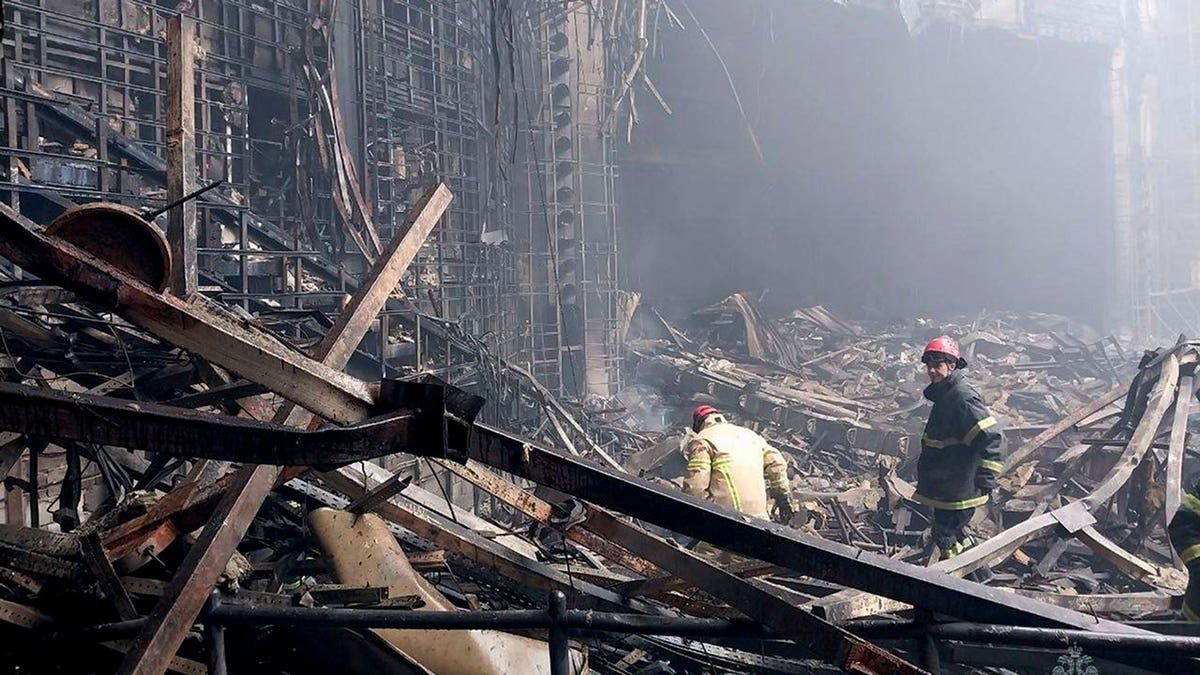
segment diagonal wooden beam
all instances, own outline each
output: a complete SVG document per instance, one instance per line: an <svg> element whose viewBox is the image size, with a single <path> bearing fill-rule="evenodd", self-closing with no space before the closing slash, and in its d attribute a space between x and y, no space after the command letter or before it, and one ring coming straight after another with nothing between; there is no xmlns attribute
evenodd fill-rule
<svg viewBox="0 0 1200 675"><path fill-rule="evenodd" d="M80 539L80 547L83 558L95 576L106 597L112 602L121 620L125 621L137 618L139 615L108 558L105 556L99 535L93 532Z"/></svg>
<svg viewBox="0 0 1200 675"><path fill-rule="evenodd" d="M1164 517L1163 527L1168 527L1182 501L1182 468L1187 436L1188 419L1196 393L1194 375L1190 373L1181 376L1176 398L1167 458Z"/></svg>
<svg viewBox="0 0 1200 675"><path fill-rule="evenodd" d="M473 461L462 464L450 461L429 460L434 464L455 474L479 488L498 498L503 502L543 524L552 524L553 510L552 505ZM658 575L663 572L656 565L623 549L590 530L586 519L577 527L567 527L563 533L567 539L587 548L610 561L645 577Z"/></svg>
<svg viewBox="0 0 1200 675"><path fill-rule="evenodd" d="M6 205L0 203L0 255L47 282L58 284L86 299L113 310L127 320L159 338L189 350L250 379L303 406L321 410L321 415L338 423L352 423L368 417L374 399L366 383L305 356L267 332L228 311L223 306L199 294L185 300L168 293L159 293L150 286L70 243L43 235L40 228Z"/></svg>
<svg viewBox="0 0 1200 675"><path fill-rule="evenodd" d="M122 675L161 675L182 642L233 552L279 476L279 467L266 465L243 467L178 570L120 667ZM441 183L427 192L410 212L404 226L375 264L346 309L315 351L315 355L326 367L341 371L452 199L449 189ZM309 413L294 406L283 406L273 421L300 426L309 423ZM323 416L327 414L319 402L311 408Z"/></svg>
<svg viewBox="0 0 1200 675"><path fill-rule="evenodd" d="M1130 379L1117 385L1091 402L1073 411L1061 420L1031 439L1016 450L1006 459L1002 473L1006 474L1021 464L1044 445L1061 435L1086 418L1114 403L1127 393L1134 381Z"/></svg>

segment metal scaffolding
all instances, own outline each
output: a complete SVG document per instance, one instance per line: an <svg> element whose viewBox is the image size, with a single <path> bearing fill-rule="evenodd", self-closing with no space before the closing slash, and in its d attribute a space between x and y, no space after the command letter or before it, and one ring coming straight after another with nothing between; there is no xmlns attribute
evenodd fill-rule
<svg viewBox="0 0 1200 675"><path fill-rule="evenodd" d="M605 21L588 6L574 6L545 15L528 6L516 61L520 105L516 152L526 168L514 192L520 200L521 224L515 231L522 260L519 283L522 321L522 360L538 379L568 396L581 398L589 394L612 395L619 389L617 231L614 192L615 172L614 143L605 117L618 82L606 48Z"/></svg>
<svg viewBox="0 0 1200 675"><path fill-rule="evenodd" d="M293 311L293 323L313 309L336 315L349 283L367 267L365 254L346 234L355 227L335 205L329 124L321 125L322 110L313 85L336 84L342 101L333 98L367 215L382 239L391 238L421 191L436 180L444 180L456 195L450 211L421 252L403 291L411 303L385 312L375 339L364 340L363 349L393 367L423 368L449 354L415 353L409 345L420 345L418 312L456 323L503 356L515 352L515 261L507 240L507 190L484 113L488 87L496 82L486 2L456 0L395 2L368 0L342 6L334 17L328 4L202 0L188 11L196 22L196 146L199 183L222 180L225 184L198 204L199 248L203 289L257 311ZM179 12L139 0L18 0L4 4L4 103L0 123L0 160L8 163L8 180L0 185L0 198L45 223L76 203L107 200L137 207L160 206L166 199L166 21Z"/></svg>

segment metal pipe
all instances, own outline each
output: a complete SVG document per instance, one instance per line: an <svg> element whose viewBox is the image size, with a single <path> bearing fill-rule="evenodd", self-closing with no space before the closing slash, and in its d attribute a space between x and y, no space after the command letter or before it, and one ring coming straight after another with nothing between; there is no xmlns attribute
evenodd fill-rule
<svg viewBox="0 0 1200 675"><path fill-rule="evenodd" d="M209 675L228 675L226 658L225 639L225 625L209 620L206 625L205 638L208 654ZM210 597L208 608L211 615L220 603L220 594L215 592Z"/></svg>
<svg viewBox="0 0 1200 675"><path fill-rule="evenodd" d="M204 621L223 626L235 624L318 625L366 628L428 629L441 630L496 629L548 629L553 622L545 610L526 610L442 612L425 610L407 611L361 608L318 608L262 606L225 602L205 613ZM744 619L713 619L689 617L669 617L574 610L567 610L562 620L564 627L575 630L671 636L760 638L772 636L755 621ZM125 638L138 634L144 625L145 618L101 624L58 631L57 636L100 641Z"/></svg>
<svg viewBox="0 0 1200 675"><path fill-rule="evenodd" d="M159 208L145 210L142 214L143 219L149 221L166 212L190 200L197 198L207 192L225 183L224 179L220 179L216 181L182 196Z"/></svg>
<svg viewBox="0 0 1200 675"><path fill-rule="evenodd" d="M918 610L916 614L917 623L924 629L917 638L917 650L921 666L932 675L940 675L940 656L937 641L931 629L933 625L933 614L928 610Z"/></svg>
<svg viewBox="0 0 1200 675"><path fill-rule="evenodd" d="M1115 652L1127 652L1149 650L1167 651L1178 654L1200 654L1200 637L1185 637L1158 635L1104 633L1046 628L1038 628L966 623L949 623L931 627L930 632L940 638L969 642L1065 648L1069 645Z"/></svg>
<svg viewBox="0 0 1200 675"><path fill-rule="evenodd" d="M550 669L551 675L570 675L570 658L568 636L566 624L567 608L567 602L565 594L561 591L555 590L549 594L548 613L551 624L549 630L549 647Z"/></svg>

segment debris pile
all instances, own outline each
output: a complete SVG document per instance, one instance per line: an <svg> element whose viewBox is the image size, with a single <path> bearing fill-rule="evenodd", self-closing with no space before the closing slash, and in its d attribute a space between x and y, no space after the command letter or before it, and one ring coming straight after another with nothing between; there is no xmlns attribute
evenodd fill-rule
<svg viewBox="0 0 1200 675"><path fill-rule="evenodd" d="M914 604L960 621L1082 631L1145 633L1098 617L1166 614L1178 582L1160 528L1180 498L1188 406L1171 406L1192 390L1197 345L1183 342L1128 367L1112 341L1052 343L1000 316L962 327L977 380L1016 433L999 512L988 516L997 536L929 570L922 559L922 516L909 506L912 455L922 415L915 355L922 331L869 332L816 308L770 323L746 296L699 312L681 332L644 307L630 332L629 362L641 384L608 401L560 401L519 366L490 355L482 342L430 316L431 337L471 391L418 374L372 383L343 372L415 249L393 241L335 321L268 313L257 316L205 296L158 291L126 269L66 242L0 204L0 255L39 280L12 279L0 300L2 457L6 476L6 525L0 528L0 626L4 661L29 672L326 672L333 670L404 672L922 672L910 634L864 640L866 615L901 617ZM745 518L682 496L671 483L681 462L673 412L699 394L759 427L789 455L800 509L790 528ZM410 236L418 246L449 201L439 187L419 202ZM738 557L721 566L680 546L699 539ZM987 586L958 578L986 567L995 568ZM1153 664L1185 670L1192 664L1168 652ZM1119 644L1097 654L1129 661ZM937 638L958 646L979 638ZM1164 423L1171 439L1155 442Z"/></svg>
<svg viewBox="0 0 1200 675"><path fill-rule="evenodd" d="M920 393L927 382L919 358L923 344L940 333L958 336L970 365L968 375L1005 428L1009 461L991 505L980 511L973 526L978 539L1009 537L1007 530L1081 501L1093 500L1113 464L1131 462L1140 468L1114 489L1119 498L1102 513L1097 501L1093 519L1065 531L1039 530L1040 539L1023 530L1016 544L976 563L994 568L987 583L1048 595L1052 601L1125 617L1168 615L1181 581L1165 536L1165 501L1177 505L1187 440L1187 405L1163 421L1141 421L1168 350L1147 355L1141 364L1116 338L1091 335L1060 316L991 314L968 321L937 324L923 319L910 326L871 326L849 323L821 307L798 310L780 321L767 322L750 298L741 294L693 313L679 331L645 307L630 342L629 361L638 382L672 408L677 431L630 458L633 470L678 484L684 468L678 449L691 405L711 402L762 433L790 458L793 492L801 508L791 524L829 539L918 564L928 563L927 516L911 502L921 430L930 408ZM1184 346L1163 403L1173 411L1176 392L1193 393L1191 355ZM1138 425L1154 428L1159 439L1145 457L1128 449ZM1171 442L1178 456L1171 471L1166 470ZM1172 425L1179 430L1171 441L1163 437Z"/></svg>

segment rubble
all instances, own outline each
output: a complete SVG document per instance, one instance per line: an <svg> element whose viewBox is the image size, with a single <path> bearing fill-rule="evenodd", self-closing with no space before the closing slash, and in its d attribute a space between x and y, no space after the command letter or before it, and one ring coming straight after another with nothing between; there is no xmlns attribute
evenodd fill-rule
<svg viewBox="0 0 1200 675"><path fill-rule="evenodd" d="M1184 577L1164 532L1196 470L1190 424L1200 344L1185 338L1149 351L1054 315L995 312L898 324L852 320L820 305L769 316L753 293L736 293L670 322L639 295L619 292L613 139L638 125L638 92L672 112L649 73L661 30L691 21L720 63L759 161L767 163L729 67L686 1L679 16L664 2L469 4L437 0L334 12L337 4L21 5L8 20L5 125L11 173L0 215L0 469L5 485L0 541L0 671L27 673L579 673L1001 673L990 649L1034 672L1049 672L1064 645L1086 645L1102 672L1195 672L1199 637L1174 637ZM999 489L971 526L980 543L951 559L934 562L912 482L926 413L920 345L939 333L956 335L1008 443ZM690 408L711 403L762 434L786 455L795 512L786 523L752 519L680 493ZM358 42L338 58L333 36L346 30Z"/></svg>
<svg viewBox="0 0 1200 675"><path fill-rule="evenodd" d="M869 661L881 672L920 672L913 665L848 633L866 616L903 614L909 602L937 598L938 610L966 620L1037 625L1047 621L1075 630L1132 631L1094 618L1168 617L1180 580L1161 532L1169 504L1178 506L1187 424L1164 447L1152 442L1172 405L1179 385L1191 392L1196 352L1190 342L1148 354L1138 368L1114 340L1081 341L1050 317L989 316L962 325L871 328L852 324L823 309L804 310L772 323L744 295L697 313L680 332L641 306L627 346L640 385L609 401L560 401L521 368L493 357L448 326L445 340L470 356L500 399L543 414L530 442L475 422L475 399L435 383L387 383L376 389L347 376L325 376L317 364L245 319L232 320L214 303L137 290L138 279L123 280L123 296L97 294L94 281L124 274L95 264L98 276L63 276L52 260L27 254L55 246L18 217L1 210L7 221L6 254L72 291L33 286L8 297L3 310L8 367L16 377L0 410L10 457L21 457L26 433L91 463L68 471L61 485L26 485L39 493L58 486L57 534L6 525L0 549L5 609L24 626L60 625L65 610L75 626L121 619L144 637L155 620L186 606L160 598L189 598L199 622L221 620L224 605L385 608L423 617L424 608L500 611L544 606L546 593L565 593L571 607L654 616L749 617L833 666L852 670ZM912 460L924 414L916 354L929 332L963 333L974 378L1010 431L1009 459L999 503L975 527L988 541L928 570L923 516L911 503ZM788 455L798 511L790 531L744 521L672 495L682 468L680 417L697 400L714 401L761 431ZM580 634L574 669L619 670L617 663L687 664L689 650L724 649L770 672L808 668L772 639L757 658L727 646L642 637L632 649L603 636ZM344 535L307 535L305 512L313 505L348 510L314 512L357 531L363 518L396 536L409 560L360 548ZM384 630L396 658L451 673L433 632ZM344 425L303 432L276 425L290 416L261 387L301 401ZM223 330L224 353L145 314L151 308ZM723 569L669 542L701 537L750 559ZM338 562L364 555L408 569L401 584ZM184 631L175 662L165 653L160 667L187 670L217 650L188 645ZM249 535L239 543L226 528L183 538L211 517L237 519ZM489 654L505 659L544 654L497 634ZM109 499L80 509L78 481L102 479ZM242 359L294 364L290 376L246 369ZM222 462L256 459L276 465L269 471L246 468L223 477ZM454 478L473 490L474 513L446 486ZM239 506L254 485L265 500L262 511ZM952 578L989 567L987 587ZM437 458L365 461L400 450ZM392 406L382 418L357 407L367 400ZM128 323L78 298L111 303ZM430 402L450 426L428 427ZM239 341L264 345L256 357L237 351ZM258 386L239 384L221 365L250 376ZM268 425L227 417L237 413L277 420ZM665 339L649 338L646 326L670 329ZM90 265L87 253L64 249L63 254ZM1110 508L1113 496L1131 505L1128 513ZM136 655L139 643L106 643ZM1142 456L1159 468L1134 473ZM222 597L214 607L206 598L214 585ZM122 359L101 358L126 343ZM182 403L209 412L173 412ZM353 326L355 298L342 324ZM572 455L589 456L602 464L579 463Z"/></svg>

